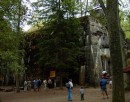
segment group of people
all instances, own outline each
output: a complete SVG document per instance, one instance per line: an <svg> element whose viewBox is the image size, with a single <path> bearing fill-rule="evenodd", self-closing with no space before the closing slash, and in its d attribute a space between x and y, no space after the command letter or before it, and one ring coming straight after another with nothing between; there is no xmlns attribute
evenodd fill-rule
<svg viewBox="0 0 130 102"><path fill-rule="evenodd" d="M33 81L33 85L34 91L40 91L41 85L42 84L40 79L37 79Z"/></svg>
<svg viewBox="0 0 130 102"><path fill-rule="evenodd" d="M45 80L44 79L42 83L40 79L37 79L33 81L33 85L34 91L39 91L42 84L43 84L45 90L47 87L51 87L52 83L52 80L51 79ZM106 73L103 73L102 75L102 79L100 81L100 86L102 93L103 99L104 99L106 98L104 97L109 98L108 96L107 89L108 80L106 78ZM70 80L66 83L66 86L68 90L68 101L72 101L72 97L73 85L72 79L68 79ZM30 91L32 86L32 84L30 80L26 81L25 79L24 84L24 91ZM80 88L80 95L81 101L84 100L84 88L82 85ZM110 90L112 87L112 77L110 77L109 84Z"/></svg>
<svg viewBox="0 0 130 102"><path fill-rule="evenodd" d="M29 80L25 80L24 83L24 91L31 91L32 86L34 90L35 91L39 91L41 86L41 84L42 84L40 79L35 79L33 82Z"/></svg>
<svg viewBox="0 0 130 102"><path fill-rule="evenodd" d="M48 88L52 88L53 87L53 83L50 77L48 80L43 80L43 83L44 89Z"/></svg>
<svg viewBox="0 0 130 102"><path fill-rule="evenodd" d="M109 80L107 80L105 75L103 73L102 78L100 81L100 86L103 98L104 99L106 98L104 97L109 98L108 96L107 89L107 84L109 84L109 87L111 90L112 86L112 77L109 78ZM68 101L72 101L72 94L73 88L73 84L71 79L70 78L68 83L66 83L66 87L68 88ZM84 100L84 95L85 91L83 86L81 86L80 89L80 97L81 101ZM105 74L106 74L106 73L105 72ZM68 86L68 84L69 84L69 85Z"/></svg>
<svg viewBox="0 0 130 102"><path fill-rule="evenodd" d="M73 87L72 78L71 80L70 78L68 83L66 83L66 87L68 88L68 101L72 101L72 95ZM81 101L84 100L84 87L82 86L81 85L80 92Z"/></svg>
<svg viewBox="0 0 130 102"><path fill-rule="evenodd" d="M30 80L25 80L24 83L24 91L30 91L31 89L32 84Z"/></svg>
<svg viewBox="0 0 130 102"><path fill-rule="evenodd" d="M56 86L56 82L53 82L51 78L48 78L48 80L45 80L41 81L40 79L36 79L32 81L28 80L25 80L24 83L24 91L30 91L32 87L34 90L35 91L40 91L41 87L42 84L44 88L44 89L49 88L57 87ZM54 84L54 85L53 86L53 84Z"/></svg>

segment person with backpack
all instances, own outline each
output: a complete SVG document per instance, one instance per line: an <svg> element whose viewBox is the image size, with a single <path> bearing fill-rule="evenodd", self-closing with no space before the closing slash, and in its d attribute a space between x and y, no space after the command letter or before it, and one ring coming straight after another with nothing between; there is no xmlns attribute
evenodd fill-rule
<svg viewBox="0 0 130 102"><path fill-rule="evenodd" d="M72 79L69 79L69 81L66 85L66 86L68 89L68 101L72 101L72 96L73 86Z"/></svg>
<svg viewBox="0 0 130 102"><path fill-rule="evenodd" d="M107 82L107 81L103 75L102 78L100 81L100 87L102 92L103 98L104 100L105 98L106 95L108 99L107 86L106 88Z"/></svg>

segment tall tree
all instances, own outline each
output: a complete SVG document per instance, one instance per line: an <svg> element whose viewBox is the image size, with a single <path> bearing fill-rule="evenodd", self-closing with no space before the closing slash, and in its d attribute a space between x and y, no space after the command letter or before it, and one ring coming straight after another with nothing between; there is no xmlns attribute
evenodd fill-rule
<svg viewBox="0 0 130 102"><path fill-rule="evenodd" d="M125 29L128 27L125 27L125 29L124 28L123 25L120 26L120 32L122 33L120 34L120 39L121 39L121 50L122 50L122 63L123 63L123 67L125 67L126 66L126 52L124 48L125 46L124 46L125 36L127 38L128 34L127 34L129 32L125 31ZM106 7L103 1L103 0L98 0L99 3L100 3L100 5L101 5L102 9L103 9L105 16L105 19L107 17L107 11L106 11ZM129 77L128 75L124 76L125 82L124 84L126 84L125 86L126 86L125 89L129 89L130 86L130 84L129 84L129 79L127 77ZM122 11L120 11L120 15L121 17L120 17L121 19L120 20L122 20L122 17L123 17L123 19L126 18L126 15L128 15L128 13L129 11L128 10L125 10L125 12L124 13L127 12L124 16L122 16ZM121 3L119 3L121 7L123 5L124 5L123 2L120 0ZM127 3L126 3L127 4ZM124 7L124 6L123 6ZM124 30L124 31L123 30Z"/></svg>
<svg viewBox="0 0 130 102"><path fill-rule="evenodd" d="M78 69L78 64L76 60L77 57L79 52L79 48L80 44L79 39L81 33L80 24L80 19L77 19L76 16L77 12L76 10L78 9L76 3L78 3L74 0L43 0L33 3L33 5L35 9L36 12L35 12L38 16L35 15L35 18L41 20L44 26L43 27L40 31L42 35L42 36L38 42L39 48L40 48L40 52L39 54L41 58L39 59L40 63L40 65L43 65L41 62L44 62L44 67L48 68L49 67L54 68L58 70L58 72L66 71L67 70L71 71L69 74L74 70L72 69ZM63 74L61 73L57 73L61 76Z"/></svg>
<svg viewBox="0 0 130 102"><path fill-rule="evenodd" d="M13 1L8 0L4 1L1 1L0 4L1 8L0 9L0 22L1 20L2 24L0 24L0 32L1 38L0 43L1 41L0 49L1 65L0 65L3 69L4 66L4 69L12 74L12 73L15 74L19 73L19 74L23 72L22 57L22 53L23 53L21 45L20 45L22 41L22 37L20 33L21 32L20 21L21 23L21 18L23 15L25 10L21 0L15 0ZM22 8L20 11L20 7ZM19 82L17 85L18 86ZM18 89L19 91L19 86ZM21 42L20 40L21 38Z"/></svg>
<svg viewBox="0 0 130 102"><path fill-rule="evenodd" d="M121 44L120 33L121 35L120 28L119 11L118 4L118 0L108 0L107 3L107 20L108 30L110 41L110 48L111 60L112 68L113 84L113 91L112 102L125 102L124 91L124 82L123 75L122 70L123 72L122 66L123 68L122 61L122 57Z"/></svg>

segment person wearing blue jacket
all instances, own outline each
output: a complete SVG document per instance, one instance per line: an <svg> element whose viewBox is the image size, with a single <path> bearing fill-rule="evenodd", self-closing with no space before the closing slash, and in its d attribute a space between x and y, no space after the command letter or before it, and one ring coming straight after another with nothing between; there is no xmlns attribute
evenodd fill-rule
<svg viewBox="0 0 130 102"><path fill-rule="evenodd" d="M107 79L106 81L105 77L101 77L103 78L100 80L100 87L102 92L103 98L104 100L106 95L108 99L107 86L106 88L107 83Z"/></svg>

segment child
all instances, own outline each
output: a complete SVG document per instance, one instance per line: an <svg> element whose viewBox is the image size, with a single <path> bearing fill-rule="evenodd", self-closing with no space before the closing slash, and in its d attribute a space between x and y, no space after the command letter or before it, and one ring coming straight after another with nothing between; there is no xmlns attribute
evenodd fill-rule
<svg viewBox="0 0 130 102"><path fill-rule="evenodd" d="M84 100L84 90L83 86L81 86L80 91L81 101Z"/></svg>

